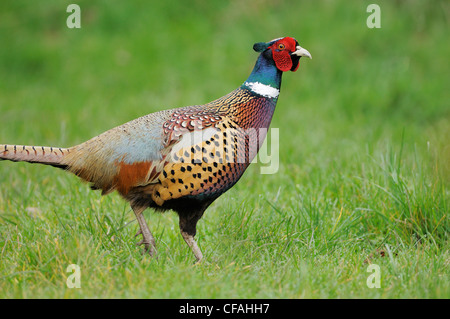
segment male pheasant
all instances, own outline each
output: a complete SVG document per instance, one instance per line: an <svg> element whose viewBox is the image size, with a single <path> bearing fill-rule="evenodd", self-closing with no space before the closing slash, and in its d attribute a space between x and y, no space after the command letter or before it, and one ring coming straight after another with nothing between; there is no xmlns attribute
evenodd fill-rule
<svg viewBox="0 0 450 319"><path fill-rule="evenodd" d="M255 43L253 50L261 53L252 72L246 81L234 91L210 103L156 112L139 118L112 129L77 146L65 148L0 144L0 159L45 164L61 168L71 172L90 183L92 188L101 190L105 194L116 191L129 202L139 223L140 229L137 235L142 234L143 238L137 245L145 245L145 251L152 255L156 253L155 241L142 214L145 209L149 207L159 211L174 210L179 214L179 225L182 236L199 262L203 256L194 238L197 223L209 205L237 182L256 154L268 128L277 102L283 72L297 70L301 56L312 57L293 37L285 37L266 42Z"/></svg>

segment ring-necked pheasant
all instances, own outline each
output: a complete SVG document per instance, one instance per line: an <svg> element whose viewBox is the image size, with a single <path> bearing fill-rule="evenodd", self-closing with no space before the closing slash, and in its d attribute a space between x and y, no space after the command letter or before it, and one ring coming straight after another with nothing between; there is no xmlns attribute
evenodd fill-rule
<svg viewBox="0 0 450 319"><path fill-rule="evenodd" d="M145 245L145 251L152 255L156 253L155 241L142 214L145 209L150 207L160 211L173 210L179 214L179 225L183 238L192 250L197 260L201 260L203 256L194 238L197 223L209 205L237 182L256 154L265 137L265 133L271 121L280 90L282 72L296 71L302 56L311 58L310 53L300 46L294 38L285 37L266 42L254 43L253 50L261 53L251 74L241 86L227 95L209 103L156 112L139 118L112 129L77 146L66 148L0 144L0 159L45 164L61 168L71 172L90 183L92 188L101 190L103 195L117 190L123 198L129 201L139 223L143 239L138 245Z"/></svg>

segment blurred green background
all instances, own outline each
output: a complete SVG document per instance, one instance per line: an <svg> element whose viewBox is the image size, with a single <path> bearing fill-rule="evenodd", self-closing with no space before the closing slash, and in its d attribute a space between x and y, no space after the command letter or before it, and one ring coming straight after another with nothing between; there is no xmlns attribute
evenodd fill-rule
<svg viewBox="0 0 450 319"><path fill-rule="evenodd" d="M106 286L111 290L106 297L358 297L448 297L448 253L450 162L449 28L450 6L448 1L376 1L381 9L381 29L371 29L366 26L368 1L75 1L81 8L81 29L66 28L67 6L74 1L7 1L0 1L0 143L70 147L134 118L162 109L206 103L230 92L246 80L258 56L252 49L253 43L292 35L313 55L313 60L301 60L298 72L285 74L272 128L280 128L280 171L273 175L260 175L258 165L253 165L234 188L216 201L199 224L199 241L211 263L192 270L190 256L177 232L175 214L148 216L156 223L161 255L158 267L140 256L131 238L136 226L124 227L126 221L134 220L131 212L116 194L102 199L75 178L53 168L5 162L0 162L0 280L2 297L28 297L42 294L49 297L100 297ZM105 277L82 291L58 289L66 264L76 257L105 254L113 255L89 266L115 270L116 283ZM396 289L368 290L364 281L367 275L362 260L387 243L399 251L380 261L389 269L384 286ZM427 242L436 251L418 265L407 261L417 255L418 243ZM160 289L149 287L148 282L130 280L128 272L160 279ZM123 231L122 241L113 242L104 225ZM409 284L397 281L401 267L412 270ZM167 277L188 288L195 281L199 290L181 293ZM417 269L434 270L435 277L420 276ZM194 272L187 279L175 271L183 262L183 272ZM64 243L62 252L50 238L61 238ZM128 279L129 293L117 290ZM360 265L340 263L342 255ZM340 285L330 284L330 278L339 278ZM301 283L293 280L309 272ZM275 280L272 273L287 273ZM263 284L258 277L274 279ZM35 245L44 250L38 255ZM401 260L394 264L393 255ZM213 286L207 278L216 280Z"/></svg>

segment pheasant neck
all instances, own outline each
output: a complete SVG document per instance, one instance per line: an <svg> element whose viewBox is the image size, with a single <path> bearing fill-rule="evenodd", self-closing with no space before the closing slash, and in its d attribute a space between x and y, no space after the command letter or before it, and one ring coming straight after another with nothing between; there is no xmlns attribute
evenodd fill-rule
<svg viewBox="0 0 450 319"><path fill-rule="evenodd" d="M263 52L259 57L252 72L246 81L242 86L248 89L257 94L261 95L265 97L274 98L278 98L279 93L281 85L282 72L276 67L272 59L267 58Z"/></svg>

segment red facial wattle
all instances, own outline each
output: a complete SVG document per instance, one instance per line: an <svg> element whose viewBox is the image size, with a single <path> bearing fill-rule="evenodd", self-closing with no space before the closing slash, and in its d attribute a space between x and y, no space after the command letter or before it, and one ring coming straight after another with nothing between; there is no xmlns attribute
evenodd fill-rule
<svg viewBox="0 0 450 319"><path fill-rule="evenodd" d="M292 62L291 58L289 54L286 50L280 51L274 50L273 53L273 58L276 65L278 69L284 72L289 71L292 67Z"/></svg>
<svg viewBox="0 0 450 319"><path fill-rule="evenodd" d="M294 38L286 37L276 42L270 47L272 49L273 59L275 63L277 68L281 71L285 72L289 71L297 71L299 64L299 59L296 57L295 61L293 61L293 57L290 54L296 50L297 42Z"/></svg>

